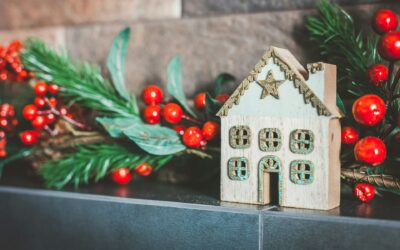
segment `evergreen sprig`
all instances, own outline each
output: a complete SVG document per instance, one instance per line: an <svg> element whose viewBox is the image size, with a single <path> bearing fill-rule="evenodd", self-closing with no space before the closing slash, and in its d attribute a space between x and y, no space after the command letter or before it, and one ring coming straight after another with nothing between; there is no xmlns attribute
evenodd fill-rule
<svg viewBox="0 0 400 250"><path fill-rule="evenodd" d="M85 63L81 63L75 62L66 55L59 53L54 50L49 48L43 41L35 39L28 39L24 44L24 49L21 55L23 65L29 70L35 74L35 78L48 82L54 82L61 86L61 94L69 99L73 102L77 102L82 106L99 111L107 115L122 116L126 117L138 115L137 105L134 97L127 101L120 96L112 84L102 76L99 67Z"/></svg>
<svg viewBox="0 0 400 250"><path fill-rule="evenodd" d="M98 181L113 171L121 167L127 167L128 169L132 169L141 163L147 162L152 166L154 170L157 170L163 166L173 158L173 155L159 156L136 152L129 150L126 146L119 144L91 144L93 145L78 146L75 152L67 155L59 159L47 162L42 166L40 167L39 172L44 179L47 186L53 188L61 189L68 184L74 184L75 188L82 184L86 184L91 180Z"/></svg>
<svg viewBox="0 0 400 250"><path fill-rule="evenodd" d="M383 90L374 86L368 82L366 71L370 65L381 62L381 59L376 48L377 38L371 36L367 37L361 32L357 32L352 17L340 7L327 1L321 1L317 7L319 14L317 17L309 17L306 22L306 26L309 32L311 40L315 41L318 45L321 54L327 62L332 63L338 66L338 89L340 94L349 96L358 97L364 94L371 93L378 94L385 99L385 94Z"/></svg>

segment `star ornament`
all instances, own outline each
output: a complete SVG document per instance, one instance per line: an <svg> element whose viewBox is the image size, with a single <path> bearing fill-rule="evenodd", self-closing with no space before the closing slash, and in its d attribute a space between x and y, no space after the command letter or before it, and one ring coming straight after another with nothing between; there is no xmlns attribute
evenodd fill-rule
<svg viewBox="0 0 400 250"><path fill-rule="evenodd" d="M285 80L275 80L275 79L271 70L270 70L267 75L266 79L264 80L258 80L257 82L263 89L261 96L261 99L263 99L267 96L270 95L276 98L277 99L279 99L278 89L279 87Z"/></svg>

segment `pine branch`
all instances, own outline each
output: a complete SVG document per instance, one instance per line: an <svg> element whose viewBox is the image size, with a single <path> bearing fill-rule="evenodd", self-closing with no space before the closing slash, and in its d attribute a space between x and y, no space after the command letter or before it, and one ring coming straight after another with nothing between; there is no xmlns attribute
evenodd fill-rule
<svg viewBox="0 0 400 250"><path fill-rule="evenodd" d="M85 63L83 64L72 61L67 55L60 54L46 46L44 42L36 39L28 39L25 43L21 56L23 64L26 68L34 73L36 78L44 81L57 83L61 88L61 94L66 97L70 98L74 102L78 102L79 104L91 109L97 110L108 115L123 116L134 116L138 115L135 99L131 97L128 103L125 99L121 98L111 83L103 78L98 67Z"/></svg>
<svg viewBox="0 0 400 250"><path fill-rule="evenodd" d="M311 40L315 41L319 46L321 54L325 61L338 65L338 86L340 94L350 94L356 97L369 93L374 93L379 95L385 97L383 89L372 86L368 81L366 71L371 64L382 62L376 48L377 39L370 37L365 38L361 32L357 32L352 17L337 5L332 4L327 1L323 1L318 5L319 17L308 17L306 24L307 28L310 34Z"/></svg>
<svg viewBox="0 0 400 250"><path fill-rule="evenodd" d="M113 171L121 167L125 167L132 169L141 163L146 162L153 166L154 170L157 170L163 166L173 158L173 155L161 156L156 156L147 154L137 153L129 150L124 146L117 144L92 144L94 145L78 146L75 152L56 160L47 162L39 170L39 172L43 177L47 186L50 187L60 189L69 184L74 184L76 188L81 184L85 183L86 185L92 178L96 182Z"/></svg>

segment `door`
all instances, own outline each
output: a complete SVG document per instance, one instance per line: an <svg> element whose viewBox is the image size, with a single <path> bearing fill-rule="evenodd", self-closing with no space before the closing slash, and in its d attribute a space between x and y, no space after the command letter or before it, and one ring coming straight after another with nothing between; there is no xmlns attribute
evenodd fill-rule
<svg viewBox="0 0 400 250"><path fill-rule="evenodd" d="M278 157L270 155L272 156L266 156L261 159L259 163L258 170L259 170L258 177L258 202L263 204L265 200L265 196L268 192L264 189L269 188L269 193L270 203L281 205L282 190L282 186L281 179L282 181L281 163ZM269 182L267 182L268 178L269 175Z"/></svg>

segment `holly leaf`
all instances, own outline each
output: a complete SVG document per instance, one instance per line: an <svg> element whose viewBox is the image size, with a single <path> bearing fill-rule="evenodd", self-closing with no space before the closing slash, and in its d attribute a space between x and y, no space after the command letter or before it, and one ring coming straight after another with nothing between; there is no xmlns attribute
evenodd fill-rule
<svg viewBox="0 0 400 250"><path fill-rule="evenodd" d="M137 116L133 116L129 117L120 117L116 118L102 117L97 117L95 121L99 122L110 135L111 137L118 138L124 136L124 135L123 131L133 125L138 123L142 123L141 119Z"/></svg>
<svg viewBox="0 0 400 250"><path fill-rule="evenodd" d="M137 107L134 109L138 111L135 98L130 96L126 88L125 83L125 67L127 51L130 39L130 28L126 28L120 32L115 38L112 44L107 60L107 67L111 75L113 85L118 94L123 98L128 101L136 104L132 107Z"/></svg>
<svg viewBox="0 0 400 250"><path fill-rule="evenodd" d="M221 103L217 100L213 99L209 93L206 93L206 103L205 108L206 114L208 118L214 120L218 120L217 116L216 118L216 113L219 111L223 104Z"/></svg>
<svg viewBox="0 0 400 250"><path fill-rule="evenodd" d="M169 62L167 70L168 85L167 87L169 94L175 98L189 114L196 118L197 118L197 115L192 111L188 105L187 100L184 93L182 85L182 79L181 60L179 56L176 56Z"/></svg>
<svg viewBox="0 0 400 250"><path fill-rule="evenodd" d="M215 95L219 95L220 94L222 89L222 85L236 80L236 78L232 75L228 73L222 73L218 75L215 81L215 90L214 88Z"/></svg>
<svg viewBox="0 0 400 250"><path fill-rule="evenodd" d="M339 95L338 93L336 96L336 103L337 107L341 110L343 114L346 114L346 111L345 106L343 102L343 101Z"/></svg>
<svg viewBox="0 0 400 250"><path fill-rule="evenodd" d="M168 128L155 125L149 125L137 123L131 126L123 131L123 132L128 138L136 143L140 148L149 153L155 155L170 155L185 150L186 148L182 143L178 134L173 130Z"/></svg>

